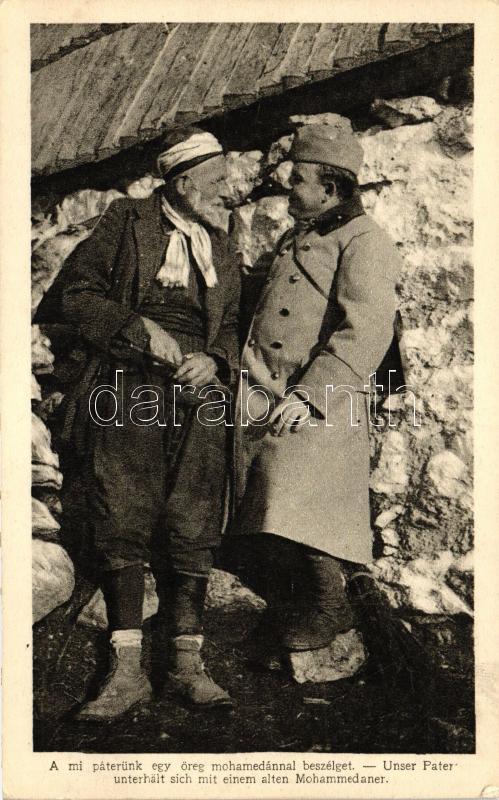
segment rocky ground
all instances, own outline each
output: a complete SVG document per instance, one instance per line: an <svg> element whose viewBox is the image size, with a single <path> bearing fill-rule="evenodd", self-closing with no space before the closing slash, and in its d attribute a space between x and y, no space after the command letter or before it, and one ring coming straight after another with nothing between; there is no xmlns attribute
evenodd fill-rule
<svg viewBox="0 0 499 800"><path fill-rule="evenodd" d="M161 684L162 663L151 652L151 632L154 627L154 617L145 623L146 646L145 659L153 677L157 693L155 701L111 724L75 723L73 716L80 703L96 685L105 668L107 633L101 630L70 621L72 607L61 606L36 625L34 631L34 750L116 753L129 752L202 752L225 753L262 751L313 752L469 753L474 751L473 666L459 654L470 652L469 628L456 626L452 644L440 641L438 661L430 674L401 674L386 681L368 666L351 679L327 683L298 685L282 672L261 672L249 664L243 640L258 619L258 612L236 606L210 610L207 622L206 661L212 676L231 692L236 704L232 710L200 710L189 708Z"/></svg>

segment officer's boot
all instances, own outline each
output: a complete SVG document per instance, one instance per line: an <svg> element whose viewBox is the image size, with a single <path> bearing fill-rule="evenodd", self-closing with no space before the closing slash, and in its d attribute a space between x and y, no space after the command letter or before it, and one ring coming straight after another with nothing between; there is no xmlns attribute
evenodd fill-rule
<svg viewBox="0 0 499 800"><path fill-rule="evenodd" d="M150 700L152 692L151 685L141 665L141 642L142 634L138 629L130 631L115 631L110 639L112 647L110 668L96 699L85 704L78 714L77 719L83 721L110 721L123 714L137 704Z"/></svg>
<svg viewBox="0 0 499 800"><path fill-rule="evenodd" d="M215 683L206 670L201 657L201 651L203 643L202 626L203 615L208 579L204 577L175 572L172 576L171 609L171 633L168 678L171 684L184 698L197 705L209 706L216 705L231 704L232 700L227 692Z"/></svg>
<svg viewBox="0 0 499 800"><path fill-rule="evenodd" d="M283 645L290 650L312 650L327 646L337 634L351 629L354 624L353 614L345 593L343 577L339 561L327 554L311 550L307 548L303 562L303 589L296 592L294 612L286 622L282 638Z"/></svg>
<svg viewBox="0 0 499 800"><path fill-rule="evenodd" d="M282 573L280 569L275 569L268 577L262 594L268 606L262 613L257 625L251 632L246 641L246 652L249 661L256 666L270 671L281 670L285 665L283 661L283 650L281 644L282 630L286 628L286 621L292 612L291 597L291 583L290 576Z"/></svg>
<svg viewBox="0 0 499 800"><path fill-rule="evenodd" d="M96 699L84 705L77 716L78 720L108 721L113 720L137 704L149 700L152 692L150 682L141 666L142 620L142 608L144 593L144 578L142 565L136 564L107 572L103 577L103 590L105 598L110 629L113 631L111 638L110 667Z"/></svg>

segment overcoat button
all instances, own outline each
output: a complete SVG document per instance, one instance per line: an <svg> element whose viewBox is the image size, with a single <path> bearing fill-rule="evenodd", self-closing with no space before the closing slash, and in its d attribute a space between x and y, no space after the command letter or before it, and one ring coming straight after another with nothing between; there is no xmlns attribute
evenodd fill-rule
<svg viewBox="0 0 499 800"><path fill-rule="evenodd" d="M273 342L272 341L271 347L275 349L279 349L282 348L283 344L282 341L278 340L277 340Z"/></svg>
<svg viewBox="0 0 499 800"><path fill-rule="evenodd" d="M308 251L311 249L311 245L310 243L306 243L302 245L300 249L304 251Z"/></svg>
<svg viewBox="0 0 499 800"><path fill-rule="evenodd" d="M291 283L295 283L295 282L299 281L301 276L298 274L292 274L289 279Z"/></svg>
<svg viewBox="0 0 499 800"><path fill-rule="evenodd" d="M255 339L254 338L250 338L248 341L248 345L249 347L253 347L255 343Z"/></svg>
<svg viewBox="0 0 499 800"><path fill-rule="evenodd" d="M290 311L288 308L284 307L280 309L280 315L285 316L289 316L290 312Z"/></svg>
<svg viewBox="0 0 499 800"><path fill-rule="evenodd" d="M271 373L271 377L273 380L277 380L280 376L280 373L277 371L275 371Z"/></svg>

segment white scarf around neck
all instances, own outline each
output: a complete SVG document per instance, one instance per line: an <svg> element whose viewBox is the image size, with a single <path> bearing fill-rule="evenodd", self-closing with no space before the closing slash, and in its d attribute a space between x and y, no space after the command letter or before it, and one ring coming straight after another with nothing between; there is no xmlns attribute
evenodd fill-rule
<svg viewBox="0 0 499 800"><path fill-rule="evenodd" d="M155 278L165 287L174 286L188 288L190 266L187 239L190 238L192 254L202 274L208 289L216 286L218 282L216 273L212 258L212 249L210 237L205 228L200 224L186 220L162 197L161 202L162 213L173 225L175 229L171 233L164 261Z"/></svg>

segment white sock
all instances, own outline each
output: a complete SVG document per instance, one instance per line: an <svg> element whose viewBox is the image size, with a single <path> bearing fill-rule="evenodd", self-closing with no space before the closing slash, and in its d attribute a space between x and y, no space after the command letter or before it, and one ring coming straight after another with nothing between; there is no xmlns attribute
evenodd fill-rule
<svg viewBox="0 0 499 800"><path fill-rule="evenodd" d="M173 642L177 644L195 644L196 649L200 650L203 644L204 639L203 635L184 634L173 638ZM186 649L191 649L190 647Z"/></svg>
<svg viewBox="0 0 499 800"><path fill-rule="evenodd" d="M115 649L121 647L141 647L142 639L142 631L139 629L121 629L113 631L110 640L112 645Z"/></svg>

